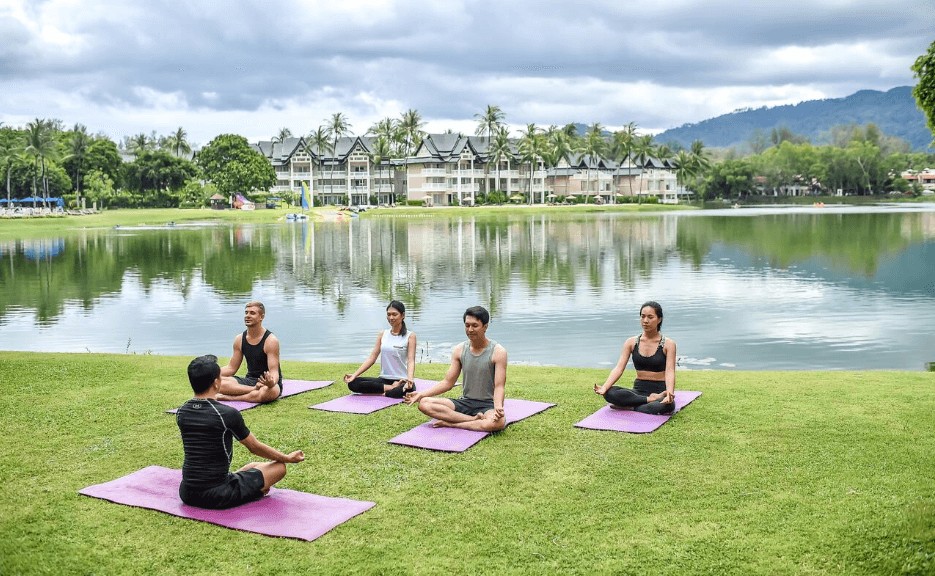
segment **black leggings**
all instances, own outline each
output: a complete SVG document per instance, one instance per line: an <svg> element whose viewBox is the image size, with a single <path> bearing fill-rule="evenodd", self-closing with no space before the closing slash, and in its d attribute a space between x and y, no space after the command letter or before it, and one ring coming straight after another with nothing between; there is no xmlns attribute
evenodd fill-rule
<svg viewBox="0 0 935 576"><path fill-rule="evenodd" d="M348 387L352 392L364 394L383 394L385 385L393 386L396 380L379 377L359 377L348 383Z"/></svg>
<svg viewBox="0 0 935 576"><path fill-rule="evenodd" d="M665 382L635 379L633 389L622 388L614 385L603 395L606 401L616 406L633 409L639 412L650 414L665 414L674 411L674 403L663 403L659 400L648 402L648 396L653 393L662 392L666 390Z"/></svg>

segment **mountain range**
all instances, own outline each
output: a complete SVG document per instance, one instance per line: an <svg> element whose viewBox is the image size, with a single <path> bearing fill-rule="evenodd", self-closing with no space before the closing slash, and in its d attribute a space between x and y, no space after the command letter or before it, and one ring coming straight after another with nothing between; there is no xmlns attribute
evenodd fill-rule
<svg viewBox="0 0 935 576"><path fill-rule="evenodd" d="M750 141L757 129L768 137L772 129L784 127L816 144L828 144L831 127L835 126L873 123L886 135L898 137L908 142L914 151L927 151L933 140L933 135L927 128L924 114L917 106L910 86L901 86L886 91L862 90L843 98L805 101L797 104L739 110L713 118L667 130L656 135L654 140L659 143L671 144L676 143L688 148L693 140L701 140L708 147L739 147Z"/></svg>

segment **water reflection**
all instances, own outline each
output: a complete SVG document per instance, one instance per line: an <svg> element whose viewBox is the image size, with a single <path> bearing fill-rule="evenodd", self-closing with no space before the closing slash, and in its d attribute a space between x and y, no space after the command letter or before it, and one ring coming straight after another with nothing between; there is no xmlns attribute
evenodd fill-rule
<svg viewBox="0 0 935 576"><path fill-rule="evenodd" d="M508 347L512 361L584 366L611 365L625 336L637 332L636 309L644 299L659 299L666 309L666 332L679 342L682 367L799 368L921 368L933 352L922 343L935 319L935 211L735 213L640 216L576 214L444 219L383 217L339 223L307 222L269 226L84 231L63 237L1 243L0 349L126 351L191 354L209 351L226 355L245 300L259 297L268 303L268 322L284 343L284 358L359 360L382 323L382 308L391 297L404 301L421 343L422 360L444 361L448 346L461 339L460 314L470 304L488 305L495 320L490 333Z"/></svg>

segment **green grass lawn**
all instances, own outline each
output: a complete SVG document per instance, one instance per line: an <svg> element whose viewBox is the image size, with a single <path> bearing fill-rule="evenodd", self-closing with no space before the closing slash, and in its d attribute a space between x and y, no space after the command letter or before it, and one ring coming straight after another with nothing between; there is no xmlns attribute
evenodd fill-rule
<svg viewBox="0 0 935 576"><path fill-rule="evenodd" d="M73 230L104 228L118 226L163 225L169 222L186 223L206 221L210 222L270 224L282 221L287 213L301 212L297 207L246 211L236 210L184 209L173 208L159 209L115 209L87 215L70 215L28 218L0 218L0 238L19 238L32 237ZM569 215L598 212L652 212L691 209L687 206L645 205L621 205L612 206L579 205L569 206L535 206L515 205L468 207L442 207L436 208L406 207L380 208L367 211L363 214L363 218L392 216L409 217L417 216L424 217L523 215L544 213L553 216L565 214ZM312 220L323 220L326 212L335 212L335 207L314 208L307 213Z"/></svg>
<svg viewBox="0 0 935 576"><path fill-rule="evenodd" d="M575 429L573 424L603 405L589 388L604 377L605 370L509 367L507 396L555 402L557 406L486 439L460 455L389 445L387 440L425 420L415 408L399 405L365 416L312 411L307 406L347 393L340 383L246 412L246 422L260 439L283 450L304 449L307 461L291 467L280 486L319 494L376 501L377 506L310 543L246 533L77 495L77 490L155 464L179 469L183 453L174 418L162 412L191 397L184 371L189 358L139 355L0 353L5 390L0 421L5 446L0 456L0 477L5 488L0 511L0 574L348 574L933 574L935 560L935 374L922 372L680 372L678 388L703 390L704 395L653 434L637 435ZM284 361L284 372L289 378L336 379L354 366ZM419 377L440 378L444 365L419 365ZM237 445L233 462L238 467L252 458Z"/></svg>

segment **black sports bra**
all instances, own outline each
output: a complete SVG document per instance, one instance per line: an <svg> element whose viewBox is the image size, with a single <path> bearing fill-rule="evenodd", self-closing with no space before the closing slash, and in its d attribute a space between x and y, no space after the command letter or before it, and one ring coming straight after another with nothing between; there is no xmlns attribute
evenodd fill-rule
<svg viewBox="0 0 935 576"><path fill-rule="evenodd" d="M664 352L665 337L661 336L658 348L651 356L642 356L639 351L640 335L638 335L632 353L633 367L638 371L659 372L664 372L666 368L666 356Z"/></svg>

